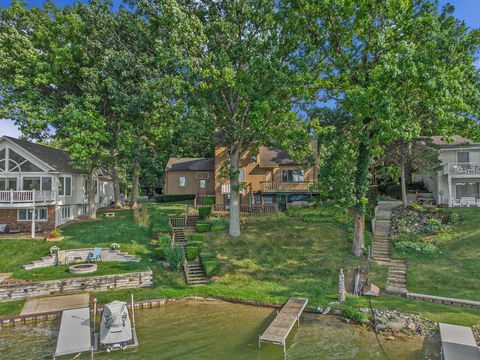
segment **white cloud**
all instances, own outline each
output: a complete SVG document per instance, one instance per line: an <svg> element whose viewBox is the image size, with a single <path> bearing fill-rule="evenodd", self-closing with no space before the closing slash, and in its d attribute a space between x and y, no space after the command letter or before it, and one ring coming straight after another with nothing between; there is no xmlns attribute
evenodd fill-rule
<svg viewBox="0 0 480 360"><path fill-rule="evenodd" d="M0 137L5 135L17 138L22 134L12 120L6 119L0 119Z"/></svg>

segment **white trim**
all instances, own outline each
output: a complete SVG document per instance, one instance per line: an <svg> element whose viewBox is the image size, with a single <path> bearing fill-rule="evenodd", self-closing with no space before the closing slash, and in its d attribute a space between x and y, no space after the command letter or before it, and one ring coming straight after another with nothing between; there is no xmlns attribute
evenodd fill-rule
<svg viewBox="0 0 480 360"><path fill-rule="evenodd" d="M28 211L33 210L32 208L20 208L18 209L17 210L17 221L20 222L31 222L32 220L33 219L28 219ZM35 211L40 211L40 209L45 209L46 211L47 218L46 219L42 219L38 218L35 216L35 221L38 222L44 222L48 221L48 207L35 207ZM20 219L19 215L20 211L21 210L25 210L27 211L26 216L27 214L26 219Z"/></svg>
<svg viewBox="0 0 480 360"><path fill-rule="evenodd" d="M58 185L57 190L58 196L64 198L73 196L73 182L72 175L59 175L58 178ZM70 178L70 194L67 195L65 192L66 188L65 184L66 184L65 178ZM60 178L64 178L63 184L62 185L64 194L60 194L60 183L62 183L60 179Z"/></svg>
<svg viewBox="0 0 480 360"><path fill-rule="evenodd" d="M5 136L0 137L0 142L1 144L2 140L8 142L8 146L12 146L17 153L31 161L36 165L40 168L46 168L45 172L47 172L51 170L56 170L56 169L47 163L37 157L26 149L15 143ZM4 147L6 147L5 145L2 147L0 144L0 149ZM34 162L36 162L42 165L38 166L39 165ZM28 159L29 156L32 159ZM17 150L19 149L20 151Z"/></svg>

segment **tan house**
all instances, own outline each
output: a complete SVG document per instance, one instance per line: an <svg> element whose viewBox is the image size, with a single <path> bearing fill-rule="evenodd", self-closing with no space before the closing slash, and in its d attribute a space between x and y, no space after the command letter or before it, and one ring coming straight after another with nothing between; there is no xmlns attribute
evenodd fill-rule
<svg viewBox="0 0 480 360"><path fill-rule="evenodd" d="M316 192L312 187L317 182L317 166L312 164L305 167L298 164L284 151L273 147L260 147L257 153L244 153L240 161L240 181L243 185L240 198L241 205L263 204L276 203L282 206L289 202L306 200ZM230 180L221 176L222 167L228 156L224 147L217 147L215 151L215 198L216 204L228 205L230 200Z"/></svg>
<svg viewBox="0 0 480 360"><path fill-rule="evenodd" d="M170 158L165 169L165 177L164 194L171 195L186 194L199 196L214 195L215 191L214 166L214 159L210 158Z"/></svg>
<svg viewBox="0 0 480 360"><path fill-rule="evenodd" d="M243 205L264 204L278 203L281 207L288 202L303 201L315 194L315 190L311 187L316 183L317 175L317 165L312 164L305 166L300 165L290 158L287 152L271 147L260 147L256 153L244 153L241 159L240 181L243 185L239 202ZM198 196L207 195L215 195L216 204L228 207L230 200L230 180L222 175L223 166L228 159L225 147L216 147L215 152L215 158L170 158L165 171L165 194L193 194Z"/></svg>

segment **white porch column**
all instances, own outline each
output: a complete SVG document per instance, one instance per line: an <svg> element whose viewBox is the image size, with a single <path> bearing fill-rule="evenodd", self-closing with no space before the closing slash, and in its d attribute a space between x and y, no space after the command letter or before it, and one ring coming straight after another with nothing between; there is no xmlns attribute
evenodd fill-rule
<svg viewBox="0 0 480 360"><path fill-rule="evenodd" d="M448 202L450 207L453 206L452 195L452 182L451 175L448 175L448 198L449 196Z"/></svg>
<svg viewBox="0 0 480 360"><path fill-rule="evenodd" d="M35 189L33 189L32 196L33 207L32 216L32 223L31 232L32 238L35 238L35 222L36 218L35 213Z"/></svg>

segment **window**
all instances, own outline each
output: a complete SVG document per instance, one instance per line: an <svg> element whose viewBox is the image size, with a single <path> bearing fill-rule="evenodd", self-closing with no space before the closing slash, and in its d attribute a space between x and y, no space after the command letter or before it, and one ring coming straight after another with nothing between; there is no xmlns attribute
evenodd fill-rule
<svg viewBox="0 0 480 360"><path fill-rule="evenodd" d="M52 190L52 178L50 177L42 177L41 188L41 190Z"/></svg>
<svg viewBox="0 0 480 360"><path fill-rule="evenodd" d="M287 182L299 182L304 181L304 170L283 170L282 173L282 181Z"/></svg>
<svg viewBox="0 0 480 360"><path fill-rule="evenodd" d="M196 179L209 179L209 173L207 172L197 172L196 175Z"/></svg>
<svg viewBox="0 0 480 360"><path fill-rule="evenodd" d="M5 148L0 150L0 170L1 172L5 172L6 170L6 150Z"/></svg>
<svg viewBox="0 0 480 360"><path fill-rule="evenodd" d="M9 190L17 190L17 179L15 178L0 178L0 191Z"/></svg>
<svg viewBox="0 0 480 360"><path fill-rule="evenodd" d="M186 178L184 176L180 176L179 179L179 186L181 187L185 187L186 185Z"/></svg>
<svg viewBox="0 0 480 360"><path fill-rule="evenodd" d="M70 206L61 206L60 209L60 216L62 220L65 219L70 219L71 215L71 211Z"/></svg>
<svg viewBox="0 0 480 360"><path fill-rule="evenodd" d="M239 181L244 181L244 170L240 170L239 175Z"/></svg>
<svg viewBox="0 0 480 360"><path fill-rule="evenodd" d="M33 209L18 209L18 211L17 215L18 221L31 221L32 219ZM41 221L45 221L48 220L48 210L45 206L41 208L36 208L35 211L35 220Z"/></svg>
<svg viewBox="0 0 480 360"><path fill-rule="evenodd" d="M70 177L59 177L59 195L62 196L71 196L71 184L72 178Z"/></svg>
<svg viewBox="0 0 480 360"><path fill-rule="evenodd" d="M94 181L94 185L95 195L98 195L98 181L96 178Z"/></svg>
<svg viewBox="0 0 480 360"><path fill-rule="evenodd" d="M480 183L476 182L472 183L457 183L456 186L456 198L459 199L462 197L479 197L480 195Z"/></svg>
<svg viewBox="0 0 480 360"><path fill-rule="evenodd" d="M41 190L41 178L39 177L24 177L23 180L23 190Z"/></svg>
<svg viewBox="0 0 480 360"><path fill-rule="evenodd" d="M470 159L469 154L469 152L464 151L461 151L457 152L457 163L469 163Z"/></svg>
<svg viewBox="0 0 480 360"><path fill-rule="evenodd" d="M79 216L80 215L87 215L89 212L89 208L88 204L83 204L81 207Z"/></svg>
<svg viewBox="0 0 480 360"><path fill-rule="evenodd" d="M200 188L204 189L205 187L206 189L206 181L204 180L200 180Z"/></svg>
<svg viewBox="0 0 480 360"><path fill-rule="evenodd" d="M9 161L8 164L8 170L11 172L41 172L42 170L38 167L11 149L9 149L8 152Z"/></svg>

